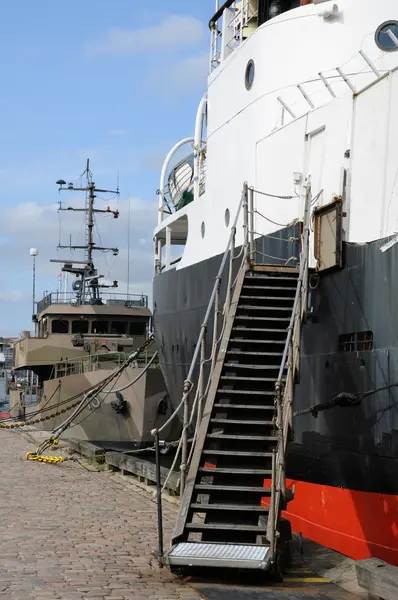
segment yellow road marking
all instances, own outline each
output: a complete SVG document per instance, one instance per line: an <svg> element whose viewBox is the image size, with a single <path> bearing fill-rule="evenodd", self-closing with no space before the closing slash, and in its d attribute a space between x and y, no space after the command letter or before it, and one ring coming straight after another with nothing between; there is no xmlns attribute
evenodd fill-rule
<svg viewBox="0 0 398 600"><path fill-rule="evenodd" d="M283 582L290 583L330 583L328 579L317 577L285 577L284 579L283 577Z"/></svg>

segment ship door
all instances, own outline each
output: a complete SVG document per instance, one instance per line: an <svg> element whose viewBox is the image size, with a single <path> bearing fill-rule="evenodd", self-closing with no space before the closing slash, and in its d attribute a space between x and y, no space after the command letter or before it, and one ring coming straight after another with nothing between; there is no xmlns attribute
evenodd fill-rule
<svg viewBox="0 0 398 600"><path fill-rule="evenodd" d="M341 198L336 198L333 202L316 209L313 214L314 222L314 253L317 264L317 270L322 271L336 267L342 267L342 202Z"/></svg>

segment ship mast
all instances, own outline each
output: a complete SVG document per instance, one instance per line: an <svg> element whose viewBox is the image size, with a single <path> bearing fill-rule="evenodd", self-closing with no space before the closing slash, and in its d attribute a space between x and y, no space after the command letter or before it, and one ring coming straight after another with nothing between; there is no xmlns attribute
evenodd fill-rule
<svg viewBox="0 0 398 600"><path fill-rule="evenodd" d="M112 251L115 256L120 252L117 248L100 247L95 243L93 233L95 213L101 213L112 214L114 218L118 218L119 214L118 210L112 211L109 206L104 209L99 209L95 208L95 199L97 193L109 194L119 195L119 189L111 190L97 188L92 179L92 175L89 166L89 159L87 159L86 168L83 173L86 177L86 187L75 187L72 182L67 184L63 179L56 182L59 187L59 192L63 191L86 192L86 208L63 207L61 200L59 203L59 211L85 212L86 216L86 244L82 245L65 245L59 244L58 249L80 250L84 250L86 257L85 261L71 260L64 260L52 259L51 262L58 262L65 263L61 271L75 274L79 279L73 282L72 288L76 293L76 300L78 304L85 304L88 296L89 303L94 304L101 302L100 293L100 288L108 287L117 287L117 281L111 285L99 284L98 280L101 275L99 276L94 264L93 255L94 250L103 252Z"/></svg>

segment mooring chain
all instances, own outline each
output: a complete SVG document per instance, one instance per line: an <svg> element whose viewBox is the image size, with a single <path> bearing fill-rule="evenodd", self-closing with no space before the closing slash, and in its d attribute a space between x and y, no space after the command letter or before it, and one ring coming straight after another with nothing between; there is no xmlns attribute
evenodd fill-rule
<svg viewBox="0 0 398 600"><path fill-rule="evenodd" d="M72 404L67 407L50 414L44 417L41 417L37 419L29 420L25 422L7 423L0 423L0 428L11 429L24 427L40 423L53 418L62 414L68 411L73 408L79 404L80 400Z"/></svg>

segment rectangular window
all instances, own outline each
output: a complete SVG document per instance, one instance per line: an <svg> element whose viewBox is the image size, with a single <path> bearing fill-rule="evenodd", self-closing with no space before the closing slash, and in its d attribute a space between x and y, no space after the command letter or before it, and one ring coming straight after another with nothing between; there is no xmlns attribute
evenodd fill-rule
<svg viewBox="0 0 398 600"><path fill-rule="evenodd" d="M373 349L373 333L370 331L363 332L356 332L347 334L343 334L339 336L338 348L340 352L357 352L368 351Z"/></svg>
<svg viewBox="0 0 398 600"><path fill-rule="evenodd" d="M146 333L146 322L138 321L134 321L129 324L129 335L134 336L144 336Z"/></svg>
<svg viewBox="0 0 398 600"><path fill-rule="evenodd" d="M127 322L123 321L112 321L111 326L111 334L120 335L125 335L127 332Z"/></svg>
<svg viewBox="0 0 398 600"><path fill-rule="evenodd" d="M101 335L106 334L108 333L109 325L108 321L93 321L92 324L91 330L93 334L97 334Z"/></svg>
<svg viewBox="0 0 398 600"><path fill-rule="evenodd" d="M69 332L69 321L67 320L53 320L52 323L52 333L55 334L68 334Z"/></svg>
<svg viewBox="0 0 398 600"><path fill-rule="evenodd" d="M88 321L84 319L79 319L81 320L76 320L72 321L72 334L87 334L89 330L89 323Z"/></svg>

